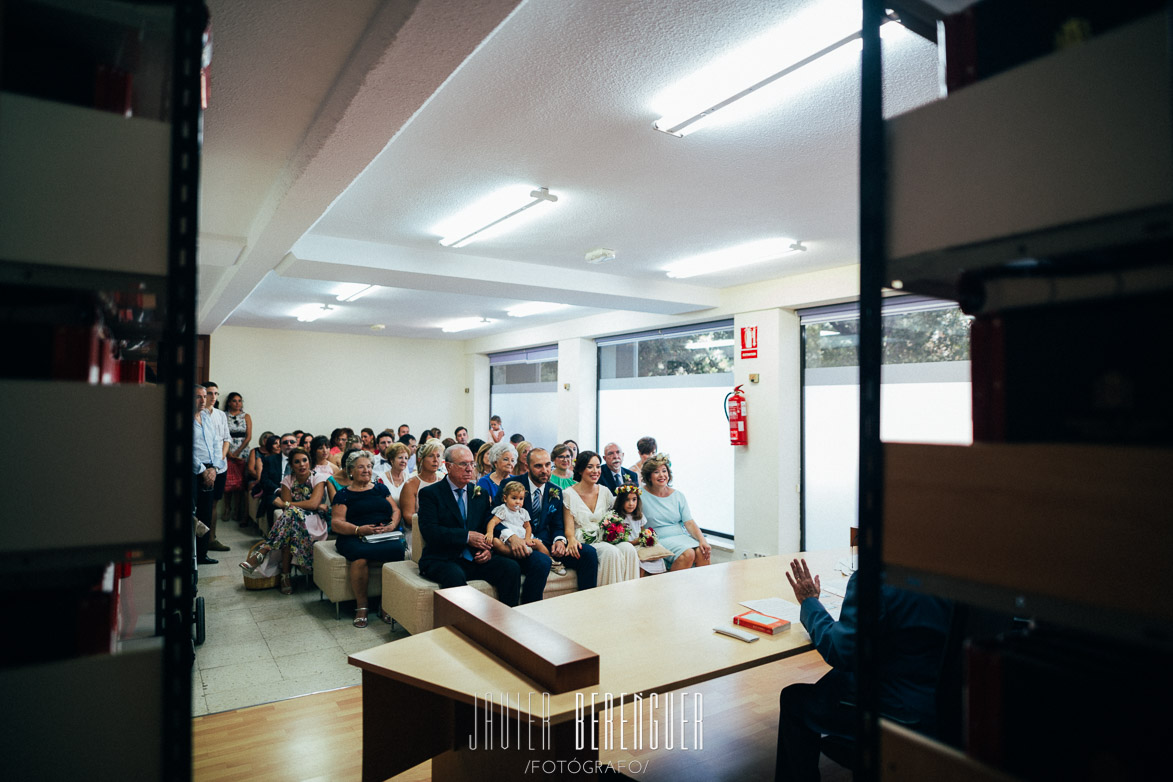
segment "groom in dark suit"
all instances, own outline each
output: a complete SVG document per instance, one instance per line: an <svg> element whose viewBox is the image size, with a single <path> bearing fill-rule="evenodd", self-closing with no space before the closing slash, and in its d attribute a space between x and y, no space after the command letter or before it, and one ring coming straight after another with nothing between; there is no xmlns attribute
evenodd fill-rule
<svg viewBox="0 0 1173 782"><path fill-rule="evenodd" d="M635 472L622 466L623 453L619 445L613 442L606 445L603 454L604 465L599 478L599 483L607 488L614 494L619 486L625 484L639 485L639 479Z"/></svg>
<svg viewBox="0 0 1173 782"><path fill-rule="evenodd" d="M560 560L566 567L577 571L579 591L597 586L598 561L596 552L592 546L586 545L580 547L578 558L571 556L567 548L564 533L563 501L561 490L548 482L553 468L549 452L535 447L527 455L527 475L511 477L525 487L526 495L523 507L529 514L534 537L541 540L554 557ZM496 541L496 546L508 545L509 541ZM498 504L503 499L498 494Z"/></svg>
<svg viewBox="0 0 1173 782"><path fill-rule="evenodd" d="M441 588L466 585L468 579L484 579L494 587L501 602L511 606L519 605L521 569L518 562L506 557L493 557L491 544L484 535L490 512L489 493L475 485L475 465L472 452L464 445L452 445L445 451L447 477L420 490L418 496L418 520L424 547L419 562L420 574L425 578L438 582ZM545 571L536 587L539 600L548 574L548 559Z"/></svg>

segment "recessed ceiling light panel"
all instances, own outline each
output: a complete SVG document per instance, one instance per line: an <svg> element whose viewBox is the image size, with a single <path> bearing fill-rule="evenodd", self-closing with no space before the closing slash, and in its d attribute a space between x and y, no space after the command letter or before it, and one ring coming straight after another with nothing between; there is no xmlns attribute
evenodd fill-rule
<svg viewBox="0 0 1173 782"><path fill-rule="evenodd" d="M441 326L443 332L448 333L455 333L488 325L496 321L487 318L470 317L452 320Z"/></svg>
<svg viewBox="0 0 1173 782"><path fill-rule="evenodd" d="M775 237L747 243L728 248L675 261L663 268L670 278L685 278L723 271L779 258L786 255L807 249L801 244L789 238Z"/></svg>
<svg viewBox="0 0 1173 782"><path fill-rule="evenodd" d="M330 305L316 304L306 304L295 309L291 314L295 316L299 322L312 322L324 315L328 314L334 309Z"/></svg>
<svg viewBox="0 0 1173 782"><path fill-rule="evenodd" d="M527 186L516 185L501 189L478 201L433 228L434 233L441 236L440 244L446 247L461 248L473 242L487 239L515 230L545 211L560 199L545 187L534 189Z"/></svg>
<svg viewBox="0 0 1173 782"><path fill-rule="evenodd" d="M842 71L860 49L861 14L857 0L823 0L764 35L707 64L655 97L653 108L663 116L652 124L654 129L676 136L684 136L714 122L716 115L722 123L742 121L765 110L791 95L815 85L831 73Z"/></svg>

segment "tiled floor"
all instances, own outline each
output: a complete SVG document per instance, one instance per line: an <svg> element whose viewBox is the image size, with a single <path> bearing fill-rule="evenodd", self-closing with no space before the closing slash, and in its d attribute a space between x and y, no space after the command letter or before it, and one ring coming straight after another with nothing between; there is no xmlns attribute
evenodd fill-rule
<svg viewBox="0 0 1173 782"><path fill-rule="evenodd" d="M319 598L318 588L298 577L292 597L283 595L277 590L246 591L238 564L260 536L255 527L243 531L233 522L221 522L218 531L219 539L233 549L228 552L209 552L220 564L199 566L198 594L205 600L206 641L196 649L196 669L193 673L193 717L361 683L360 670L346 663L348 654L408 636L400 626L393 629L379 620L372 604L371 621L366 629L353 628L354 603L342 605L342 620L336 620L334 604Z"/></svg>

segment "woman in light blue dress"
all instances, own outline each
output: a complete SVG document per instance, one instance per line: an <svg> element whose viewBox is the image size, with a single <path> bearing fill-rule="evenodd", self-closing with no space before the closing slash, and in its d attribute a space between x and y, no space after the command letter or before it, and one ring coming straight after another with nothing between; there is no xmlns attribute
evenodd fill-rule
<svg viewBox="0 0 1173 782"><path fill-rule="evenodd" d="M673 552L673 556L668 562L670 570L679 570L710 564L711 549L693 518L686 499L683 493L670 487L672 476L668 456L658 453L646 459L641 469L641 477L644 483L643 506L645 526L653 528L658 542Z"/></svg>

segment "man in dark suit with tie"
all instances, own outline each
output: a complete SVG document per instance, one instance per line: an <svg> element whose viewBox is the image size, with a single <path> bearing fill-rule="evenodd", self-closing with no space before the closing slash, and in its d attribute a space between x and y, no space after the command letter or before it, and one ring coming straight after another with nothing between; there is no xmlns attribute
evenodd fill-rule
<svg viewBox="0 0 1173 782"><path fill-rule="evenodd" d="M491 544L484 536L490 511L489 493L475 485L475 466L473 454L466 446L452 445L445 452L447 474L445 478L420 490L418 496L418 520L424 547L419 562L420 574L425 578L438 582L441 588L466 585L468 579L484 579L494 587L501 602L514 607L519 603L521 569L517 561L506 557L493 557ZM549 560L537 586L539 600L548 574Z"/></svg>
<svg viewBox="0 0 1173 782"><path fill-rule="evenodd" d="M619 445L613 442L606 445L603 455L605 465L600 473L599 483L607 488L614 494L618 486L625 484L638 485L639 481L635 472L622 466L623 453Z"/></svg>
<svg viewBox="0 0 1173 782"><path fill-rule="evenodd" d="M535 447L527 455L527 474L510 478L525 486L526 496L523 507L529 514L533 536L543 542L554 557L560 560L566 567L577 571L579 591L597 586L598 559L594 548L588 545L580 547L578 558L571 556L567 547L564 532L563 499L561 490L548 482L553 468L549 452ZM494 541L494 546L500 550L502 546L509 544L508 540ZM498 503L504 500L498 494ZM540 555L539 551L530 556Z"/></svg>

